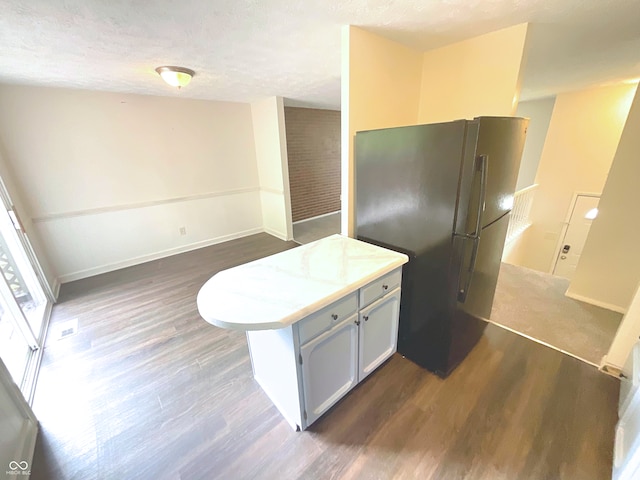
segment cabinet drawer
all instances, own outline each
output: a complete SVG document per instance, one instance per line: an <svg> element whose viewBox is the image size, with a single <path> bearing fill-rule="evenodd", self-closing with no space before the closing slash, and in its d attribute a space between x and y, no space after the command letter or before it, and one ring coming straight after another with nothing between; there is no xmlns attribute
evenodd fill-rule
<svg viewBox="0 0 640 480"><path fill-rule="evenodd" d="M314 338L321 333L328 330L356 312L358 307L357 300L357 293L355 292L312 314L298 322L299 339L301 345Z"/></svg>
<svg viewBox="0 0 640 480"><path fill-rule="evenodd" d="M368 284L360 289L360 307L361 309L367 306L377 299L399 287L400 287L402 270L401 268L397 268L397 269Z"/></svg>

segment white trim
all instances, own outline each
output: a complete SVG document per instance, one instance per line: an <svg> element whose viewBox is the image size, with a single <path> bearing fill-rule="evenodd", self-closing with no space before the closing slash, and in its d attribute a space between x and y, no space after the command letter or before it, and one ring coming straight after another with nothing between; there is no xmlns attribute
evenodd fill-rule
<svg viewBox="0 0 640 480"><path fill-rule="evenodd" d="M604 302L588 297L572 293L568 289L565 293L565 296L571 298L575 300L581 301L599 307L619 313L624 314L628 311L624 308L617 305L612 304Z"/></svg>
<svg viewBox="0 0 640 480"><path fill-rule="evenodd" d="M562 353L572 357L583 362L593 366L599 369L599 365L572 353L559 348L541 340L514 329L506 326L502 324L489 320L489 324L490 323L504 329L540 344Z"/></svg>
<svg viewBox="0 0 640 480"><path fill-rule="evenodd" d="M292 209L290 187L289 165L288 156L286 126L286 118L283 97L276 97L277 101L278 121L280 141L281 163L282 172L283 192L285 207L285 220L286 240L293 240Z"/></svg>
<svg viewBox="0 0 640 480"><path fill-rule="evenodd" d="M262 192L269 193L277 195L283 195L285 191L277 189L263 186L258 189Z"/></svg>
<svg viewBox="0 0 640 480"><path fill-rule="evenodd" d="M290 241L287 237L287 235L272 229L264 227L262 231L279 239L285 241Z"/></svg>
<svg viewBox="0 0 640 480"><path fill-rule="evenodd" d="M521 195L529 191L536 189L539 185L540 184L534 183L526 187L521 189L514 192L514 195Z"/></svg>
<svg viewBox="0 0 640 480"><path fill-rule="evenodd" d="M261 191L261 187L248 187L221 191L204 193L202 194L196 194L180 197L174 197L160 200L156 200L111 206L64 212L47 214L32 218L32 223L39 223L68 218L91 215L95 215L133 209L137 209L174 203L204 199L222 196L227 196Z"/></svg>
<svg viewBox="0 0 640 480"><path fill-rule="evenodd" d="M43 318L43 322L38 340L40 347L31 352L25 371L21 387L28 405L33 405L37 382L45 347L45 342L47 337L53 305L51 302L47 302Z"/></svg>
<svg viewBox="0 0 640 480"><path fill-rule="evenodd" d="M53 280L53 285L51 286L53 295L53 302L56 303L59 296L61 283L59 278L57 277Z"/></svg>
<svg viewBox="0 0 640 480"><path fill-rule="evenodd" d="M264 230L260 227L217 237L210 239L172 248L122 261L108 264L83 270L62 275L58 278L61 283L65 283L93 276L155 260L213 245L235 239L263 232Z"/></svg>
<svg viewBox="0 0 640 480"><path fill-rule="evenodd" d="M293 221L293 225L295 225L306 222L314 220L332 215L341 213L341 209L337 211L331 212L324 214L312 217L294 222Z"/></svg>
<svg viewBox="0 0 640 480"><path fill-rule="evenodd" d="M612 372L616 371L623 372L623 367L615 364L608 361L608 355L604 355L601 360L599 370L607 374L619 379L620 377Z"/></svg>
<svg viewBox="0 0 640 480"><path fill-rule="evenodd" d="M572 198L570 205L564 220L554 253L548 273L553 275L558 259L562 245L563 245L566 234L577 200L578 196L593 197L601 198L601 193L587 192L574 192Z"/></svg>
<svg viewBox="0 0 640 480"><path fill-rule="evenodd" d="M16 447L15 455L16 461L21 461L26 460L31 466L35 448L38 428L37 420L32 410L24 398L18 387L12 379L5 365L0 360L0 388L4 388L14 402L24 421L19 441ZM0 466L4 470L7 466Z"/></svg>

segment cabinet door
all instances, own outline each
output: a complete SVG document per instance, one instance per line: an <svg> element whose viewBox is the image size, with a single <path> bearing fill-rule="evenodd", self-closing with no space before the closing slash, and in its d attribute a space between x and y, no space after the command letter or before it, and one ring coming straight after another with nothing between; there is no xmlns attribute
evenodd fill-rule
<svg viewBox="0 0 640 480"><path fill-rule="evenodd" d="M358 381L362 380L393 354L397 348L398 324L400 297L400 289L397 289L361 311L360 316L359 341L359 368Z"/></svg>
<svg viewBox="0 0 640 480"><path fill-rule="evenodd" d="M329 331L306 344L301 349L303 380L304 398L307 427L312 423L351 389L357 382L357 368L358 336L357 315L353 315Z"/></svg>

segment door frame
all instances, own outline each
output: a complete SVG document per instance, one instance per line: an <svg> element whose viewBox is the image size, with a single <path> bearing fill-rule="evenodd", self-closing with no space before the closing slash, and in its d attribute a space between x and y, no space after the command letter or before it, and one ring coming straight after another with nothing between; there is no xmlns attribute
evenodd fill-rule
<svg viewBox="0 0 640 480"><path fill-rule="evenodd" d="M548 271L549 274L553 275L564 240L567 232L571 217L573 213L579 196L592 197L601 197L602 193L592 192L578 192L573 193L571 202L566 214L556 246L554 250L554 254Z"/></svg>
<svg viewBox="0 0 640 480"><path fill-rule="evenodd" d="M0 388L6 392L15 405L17 412L24 421L19 441L14 452L16 456L15 461L20 462L27 461L30 469L34 453L38 429L38 422L31 408L18 387L13 380L4 363L0 359ZM0 465L0 468L4 470L8 466Z"/></svg>

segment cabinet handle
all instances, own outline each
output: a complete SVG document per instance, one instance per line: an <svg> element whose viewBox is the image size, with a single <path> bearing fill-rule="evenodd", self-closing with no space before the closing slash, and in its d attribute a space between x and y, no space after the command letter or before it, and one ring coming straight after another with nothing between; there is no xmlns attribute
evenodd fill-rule
<svg viewBox="0 0 640 480"><path fill-rule="evenodd" d="M382 286L383 290L387 290L388 289L388 285L384 284Z"/></svg>
<svg viewBox="0 0 640 480"><path fill-rule="evenodd" d="M363 316L363 319L365 322L368 321L369 317L367 316Z"/></svg>
<svg viewBox="0 0 640 480"><path fill-rule="evenodd" d="M361 320L356 319L354 323L359 326L361 322L359 321Z"/></svg>
<svg viewBox="0 0 640 480"><path fill-rule="evenodd" d="M338 315L334 313L335 314L331 314L331 316L334 321L338 319Z"/></svg>

